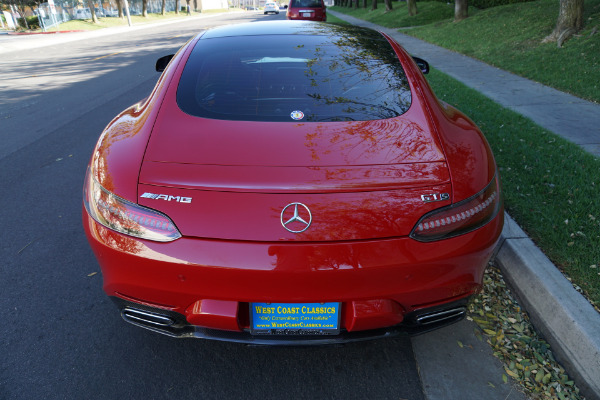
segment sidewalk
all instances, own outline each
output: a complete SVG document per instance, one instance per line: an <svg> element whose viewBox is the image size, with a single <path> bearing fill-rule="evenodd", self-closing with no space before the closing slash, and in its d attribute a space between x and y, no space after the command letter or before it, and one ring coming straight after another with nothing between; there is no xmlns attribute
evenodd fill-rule
<svg viewBox="0 0 600 400"><path fill-rule="evenodd" d="M588 399L600 399L600 315L536 246L507 213L505 226L495 260L536 327L549 342L558 358L577 383ZM482 62L428 43L416 38L402 34L395 30L386 28L336 12L328 11L333 15L352 24L382 31L396 40L411 54L426 59L432 66L480 92L500 104L529 118L539 125L579 145L590 153L600 157L600 105L589 102L488 65Z"/></svg>

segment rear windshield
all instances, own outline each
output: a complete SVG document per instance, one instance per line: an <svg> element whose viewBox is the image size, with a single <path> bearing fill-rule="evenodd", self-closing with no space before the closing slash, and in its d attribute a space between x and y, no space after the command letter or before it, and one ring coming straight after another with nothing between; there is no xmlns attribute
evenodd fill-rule
<svg viewBox="0 0 600 400"><path fill-rule="evenodd" d="M323 7L322 0L291 0L290 3L290 7L294 7L296 8L300 7L313 8L319 8Z"/></svg>
<svg viewBox="0 0 600 400"><path fill-rule="evenodd" d="M403 69L389 43L376 32L373 36L345 37L310 35L280 35L224 37L199 40L189 57L178 86L177 101L180 108L186 113L200 117L226 120L311 122L370 120L392 118L407 112L411 102L411 92Z"/></svg>

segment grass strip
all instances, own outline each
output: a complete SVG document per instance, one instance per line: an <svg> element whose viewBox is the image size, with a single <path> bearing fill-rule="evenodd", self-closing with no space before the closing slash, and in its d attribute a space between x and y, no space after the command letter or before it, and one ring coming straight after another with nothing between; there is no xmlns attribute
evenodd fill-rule
<svg viewBox="0 0 600 400"><path fill-rule="evenodd" d="M343 24L349 25L347 22L331 14L327 14L327 21L328 23Z"/></svg>
<svg viewBox="0 0 600 400"><path fill-rule="evenodd" d="M517 113L503 107L481 94L433 68L428 77L428 81L440 99L456 107L470 117L483 131L493 150L500 172L506 209L543 251L596 307L600 304L600 203L597 198L600 182L600 159L584 151L580 147L545 129Z"/></svg>

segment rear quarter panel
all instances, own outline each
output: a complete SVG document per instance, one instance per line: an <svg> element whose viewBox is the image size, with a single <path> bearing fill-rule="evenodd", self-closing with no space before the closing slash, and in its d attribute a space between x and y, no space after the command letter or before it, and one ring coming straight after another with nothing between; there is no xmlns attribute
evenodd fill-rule
<svg viewBox="0 0 600 400"><path fill-rule="evenodd" d="M418 102L427 112L430 122L430 126L439 139L446 157L452 182L453 191L452 195L453 203L466 199L483 189L492 179L496 171L496 165L492 152L484 135L472 120L455 108L438 100L426 79L410 55L392 39L384 34L395 49L409 79L413 93L413 103Z"/></svg>
<svg viewBox="0 0 600 400"><path fill-rule="evenodd" d="M178 53L174 56L166 70L162 74L149 97L130 107L114 118L104 130L97 143L91 158L90 167L93 175L104 188L123 198L136 202L137 196L137 183L142 161L154 123L169 85L175 76L179 76L194 44L199 38L195 38L182 47Z"/></svg>

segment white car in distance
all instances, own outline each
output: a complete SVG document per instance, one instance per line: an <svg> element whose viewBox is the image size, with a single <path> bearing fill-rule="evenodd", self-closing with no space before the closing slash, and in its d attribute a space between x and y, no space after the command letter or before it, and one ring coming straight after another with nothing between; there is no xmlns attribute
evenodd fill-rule
<svg viewBox="0 0 600 400"><path fill-rule="evenodd" d="M265 5L264 9L264 13L265 15L272 12L272 13L279 14L279 7L277 3L273 2L266 2Z"/></svg>

